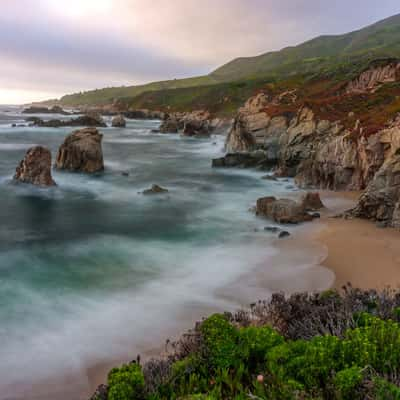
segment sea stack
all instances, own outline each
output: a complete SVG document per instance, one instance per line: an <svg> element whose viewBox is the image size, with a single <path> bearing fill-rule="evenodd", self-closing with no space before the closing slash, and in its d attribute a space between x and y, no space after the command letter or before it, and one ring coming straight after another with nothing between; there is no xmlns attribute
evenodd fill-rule
<svg viewBox="0 0 400 400"><path fill-rule="evenodd" d="M102 136L96 128L86 128L75 131L68 136L60 147L57 156L55 164L55 168L61 170L67 170L73 172L78 172L93 173L103 171L104 167L102 147Z"/></svg>
<svg viewBox="0 0 400 400"><path fill-rule="evenodd" d="M22 182L44 187L48 187L55 186L56 184L51 175L51 154L50 150L42 146L35 146L28 150L24 158L16 169L16 172L13 179L18 182Z"/></svg>

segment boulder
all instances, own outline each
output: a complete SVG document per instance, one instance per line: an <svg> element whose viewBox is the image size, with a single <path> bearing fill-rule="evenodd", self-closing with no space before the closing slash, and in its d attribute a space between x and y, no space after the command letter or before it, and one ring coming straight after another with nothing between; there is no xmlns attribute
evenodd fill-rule
<svg viewBox="0 0 400 400"><path fill-rule="evenodd" d="M15 181L46 187L55 186L56 184L51 175L51 154L50 150L42 146L35 146L28 150L24 158L16 169L16 172L14 176Z"/></svg>
<svg viewBox="0 0 400 400"><path fill-rule="evenodd" d="M320 198L320 196L318 192L308 192L303 196L302 200L302 204L304 207L306 211L315 211L324 208L324 206Z"/></svg>
<svg viewBox="0 0 400 400"><path fill-rule="evenodd" d="M122 128L126 127L126 121L122 115L118 115L112 119L112 127L115 127Z"/></svg>
<svg viewBox="0 0 400 400"><path fill-rule="evenodd" d="M210 136L210 125L208 121L206 120L197 120L193 119L185 122L183 130L183 135L185 136L206 137Z"/></svg>
<svg viewBox="0 0 400 400"><path fill-rule="evenodd" d="M68 136L60 147L57 156L55 164L55 169L91 173L99 172L104 170L102 147L101 143L103 135L95 128L86 128L75 131Z"/></svg>
<svg viewBox="0 0 400 400"><path fill-rule="evenodd" d="M153 184L151 188L149 189L144 190L143 193L145 195L150 195L167 193L168 191L167 189L163 188L160 186L156 184Z"/></svg>
<svg viewBox="0 0 400 400"><path fill-rule="evenodd" d="M278 223L287 224L295 224L307 221L311 221L312 217L307 213L303 205L293 200L287 199L277 199L274 197L265 197L257 200L256 209L256 215L263 216L271 219Z"/></svg>
<svg viewBox="0 0 400 400"><path fill-rule="evenodd" d="M167 118L163 120L163 122L161 124L159 129L160 133L178 133L179 129L180 129L180 125L179 121L175 118L173 117L167 116Z"/></svg>

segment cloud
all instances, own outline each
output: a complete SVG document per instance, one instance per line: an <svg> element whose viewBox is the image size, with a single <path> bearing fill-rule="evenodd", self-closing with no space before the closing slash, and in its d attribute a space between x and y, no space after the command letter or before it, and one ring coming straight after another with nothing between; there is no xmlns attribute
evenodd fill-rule
<svg viewBox="0 0 400 400"><path fill-rule="evenodd" d="M375 0L263 0L154 0L34 0L2 0L2 12L0 16L0 101L4 101L6 90L20 93L24 91L50 93L58 96L67 92L114 85L143 83L148 81L183 77L206 73L235 57L253 55L299 43L319 34L340 33L361 27L398 11L397 0L382 0L377 10Z"/></svg>

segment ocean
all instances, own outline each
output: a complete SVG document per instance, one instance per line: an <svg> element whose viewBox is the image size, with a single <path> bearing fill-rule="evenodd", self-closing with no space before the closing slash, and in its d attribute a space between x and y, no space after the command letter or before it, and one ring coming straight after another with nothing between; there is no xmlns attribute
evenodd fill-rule
<svg viewBox="0 0 400 400"><path fill-rule="evenodd" d="M72 128L10 127L25 122L19 108L4 106L0 111L0 399L28 398L34 387L47 391L41 382L56 382L61 377L70 376L69 385L85 389L89 383L84 371L94 365L134 356L188 327L206 311L233 310L261 297L266 298L276 289L285 290L285 281L290 281L290 290L318 289L298 277L314 266L320 254L303 253L291 258L291 263L279 265L279 248L275 246L276 236L263 229L272 223L254 216L249 210L261 196L295 197L301 195L290 180L269 181L261 179L265 172L241 169L211 169L211 159L223 155L225 137L217 136L206 139L184 138L178 135L151 133L161 122L154 120L129 120L126 129L102 128L105 172L91 176L77 173L52 172L58 187L47 189L12 183L12 178L16 167L29 147L38 144L50 147L54 159L58 148ZM140 192L156 183L169 190L168 195L144 196ZM242 277L262 270L264 278L262 287L258 287ZM332 284L332 273L321 268L322 289ZM63 116L38 116L45 118L64 118Z"/></svg>

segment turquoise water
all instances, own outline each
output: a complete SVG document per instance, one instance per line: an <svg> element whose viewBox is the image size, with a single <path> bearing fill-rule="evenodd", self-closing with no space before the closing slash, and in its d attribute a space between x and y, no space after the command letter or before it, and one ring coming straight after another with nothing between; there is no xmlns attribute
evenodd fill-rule
<svg viewBox="0 0 400 400"><path fill-rule="evenodd" d="M16 385L48 379L60 374L84 369L93 364L135 353L162 339L177 326L190 327L189 319L199 317L194 310L236 308L242 300L219 295L217 291L237 281L242 275L265 264L268 273L267 260L278 252L272 245L274 236L263 231L268 222L258 219L248 210L259 196L294 194L291 182L261 180L262 172L242 170L212 170L211 159L223 154L223 137L200 140L150 133L160 125L158 121L129 121L126 129L105 128L103 144L106 172L94 176L56 172L52 175L59 186L51 189L40 189L25 185L15 185L10 182L16 166L31 145L40 144L49 146L54 157L57 149L71 129L31 128L25 127L11 128L9 124L22 120L15 109L0 116L0 399L16 394ZM155 183L169 189L168 195L149 197L138 193ZM271 280L278 270L271 266ZM128 177L122 175L123 170L129 172Z"/></svg>

